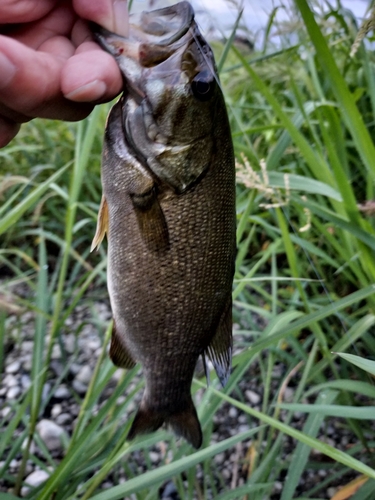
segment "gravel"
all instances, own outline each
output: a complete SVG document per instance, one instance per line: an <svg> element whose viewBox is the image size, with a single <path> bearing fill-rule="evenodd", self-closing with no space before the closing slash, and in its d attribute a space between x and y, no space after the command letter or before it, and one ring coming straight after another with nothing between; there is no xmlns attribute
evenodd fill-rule
<svg viewBox="0 0 375 500"><path fill-rule="evenodd" d="M44 443L49 451L61 450L62 452L63 447L62 443L65 432L63 428L56 423L47 419L43 419L37 424L36 429Z"/></svg>
<svg viewBox="0 0 375 500"><path fill-rule="evenodd" d="M92 323L92 309L88 306L78 306L72 317L67 319L62 343L55 346L48 374L48 380L43 390L44 411L37 425L37 432L56 463L64 457L64 444L71 434L80 409L79 400L85 395L91 380L96 361L101 352L102 339L97 328ZM30 386L34 328L34 313L26 312L17 316L10 316L7 320L10 342L6 345L5 374L0 383L0 415L4 420L11 415L13 402ZM217 483L218 491L239 486L246 483L250 465L250 452L252 442L241 443L234 449L215 455L210 473ZM224 403L213 419L212 442L218 442L240 432L244 432L259 424L238 409ZM253 362L233 396L237 398L240 393L253 408L260 409L263 396L262 389L259 385L259 366ZM34 442L31 451L39 459L27 462L25 484L21 493L25 496L30 489L44 482L49 477L47 462L42 468L40 461L45 457ZM171 459L166 450L164 443L151 448L146 461L142 451L133 452L127 464L136 475L146 470L148 460L155 469L162 461ZM321 440L345 450L358 440L349 431L333 420L321 432ZM327 477L331 473L323 468L305 472L297 494L301 494ZM95 305L95 314L101 324L100 332L104 330L103 326L112 317L108 303L100 302ZM159 498L166 500L181 500L173 481L168 481L160 488ZM281 382L286 376L286 367L281 363L274 367L272 385L275 398ZM295 449L296 442L285 435L282 459L287 465ZM126 480L125 473L108 476L102 487L109 488ZM273 496L269 500L279 500L285 477L279 477L275 480ZM305 422L305 414L295 414L291 426L301 430ZM20 456L16 456L9 464L8 474L15 474L20 466ZM124 371L118 369L114 374L106 396L110 394ZM294 386L290 383L284 393L284 401L292 401L294 394ZM0 492L11 492L11 483L0 479ZM328 460L314 449L311 455L317 463ZM127 409L128 414L135 410L141 397L140 393L137 401L131 402ZM202 481L205 471L197 467L196 481ZM78 330L78 325L83 325L77 338L70 332ZM283 420L287 412L281 410L279 418ZM16 429L15 439L21 434L22 429ZM199 390L198 398L203 397L205 390ZM7 460L6 453L0 460ZM207 492L207 499L214 498ZM319 498L326 498L324 493Z"/></svg>
<svg viewBox="0 0 375 500"><path fill-rule="evenodd" d="M28 486L23 486L21 490L21 494L22 496L26 496L32 488L34 488L38 486L44 482L49 478L49 474L46 471L42 470L35 470L25 478L25 482Z"/></svg>

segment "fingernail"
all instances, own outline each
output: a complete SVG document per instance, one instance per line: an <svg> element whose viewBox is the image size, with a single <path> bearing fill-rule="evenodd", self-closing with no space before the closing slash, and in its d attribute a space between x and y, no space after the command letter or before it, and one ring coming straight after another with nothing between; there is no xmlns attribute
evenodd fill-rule
<svg viewBox="0 0 375 500"><path fill-rule="evenodd" d="M66 98L74 101L81 102L88 102L95 101L99 99L104 96L107 90L107 86L103 81L99 80L96 80L84 85L65 95Z"/></svg>
<svg viewBox="0 0 375 500"><path fill-rule="evenodd" d="M16 66L2 53L0 53L0 76L1 74L0 83L0 89L4 89L12 80L17 70Z"/></svg>

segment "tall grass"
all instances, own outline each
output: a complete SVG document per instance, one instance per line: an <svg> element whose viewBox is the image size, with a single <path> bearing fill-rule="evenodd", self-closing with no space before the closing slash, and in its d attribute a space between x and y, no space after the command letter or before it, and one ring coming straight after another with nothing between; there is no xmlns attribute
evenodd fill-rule
<svg viewBox="0 0 375 500"><path fill-rule="evenodd" d="M373 357L375 314L375 229L370 207L374 199L375 160L374 135L374 56L364 43L353 59L349 53L358 29L356 19L340 6L313 12L305 0L297 0L291 43L286 24L277 24L277 15L271 15L267 33L276 28L282 34L278 47L266 39L261 52L247 53L232 43L230 51L218 47L222 81L228 104L238 166L237 221L238 250L234 288L235 347L234 369L226 390L217 390L216 378L204 392L198 409L204 432L204 447L196 452L163 430L130 443L125 440L131 423L123 418L141 388L137 367L122 374L110 396L103 397L115 371L103 348L71 435L66 437L63 459L52 458L35 430L56 387L43 397L54 344L63 345L64 324L80 302L90 304L99 296L105 296L105 252L88 255L100 197L100 148L106 110L98 108L87 120L77 125L36 121L25 126L15 141L0 152L1 170L0 193L3 197L0 225L1 242L0 257L5 313L0 315L0 366L4 368L6 351L20 339L21 322L8 321L15 312L31 311L35 323L30 388L12 403L1 425L0 476L18 499L30 461L48 472L49 480L27 493L27 499L82 499L111 500L123 498L154 499L165 481L172 479L181 498L257 499L328 498L329 487L351 488L350 479L363 474L355 499L372 498L375 488L375 464L370 450L374 447L373 406L375 390L364 359ZM221 408L235 407L247 420L247 430L216 443L212 438L216 423L215 416ZM231 490L213 458L226 451L228 459L233 450L240 450L241 471L237 480L239 462L232 462ZM150 449L163 439L167 448L158 469L149 460ZM253 408L246 398L246 389L253 383L263 398L259 408ZM330 425L350 439L344 447L338 437L329 445L325 433ZM108 477L115 478L118 471L126 471L127 481L108 489L102 487ZM326 472L319 484L309 485L307 475L318 468ZM22 283L26 290L24 299L8 299L16 283ZM137 452L144 456L143 472L129 465ZM108 342L112 327L101 323L104 348ZM204 382L196 378L192 391L200 395ZM9 465L15 456L22 464L15 473ZM196 478L197 466L203 471L202 481ZM34 440L40 448L37 455L32 450Z"/></svg>

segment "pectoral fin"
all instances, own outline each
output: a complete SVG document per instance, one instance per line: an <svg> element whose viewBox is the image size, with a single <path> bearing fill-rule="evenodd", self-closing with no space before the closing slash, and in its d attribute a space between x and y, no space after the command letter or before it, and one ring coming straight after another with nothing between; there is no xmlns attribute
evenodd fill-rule
<svg viewBox="0 0 375 500"><path fill-rule="evenodd" d="M149 250L156 252L166 251L169 246L169 240L168 229L164 214L157 198L156 190L154 187L145 193L132 195L132 200L140 231L141 236Z"/></svg>
<svg viewBox="0 0 375 500"><path fill-rule="evenodd" d="M108 233L108 226L109 220L108 207L106 199L103 194L98 214L98 218L96 231L91 247L91 253L95 248L99 249L100 245L103 240L106 233Z"/></svg>
<svg viewBox="0 0 375 500"><path fill-rule="evenodd" d="M221 316L215 335L212 340L205 353L213 364L218 377L223 387L225 386L229 378L231 372L232 350L232 297L230 295L226 305Z"/></svg>
<svg viewBox="0 0 375 500"><path fill-rule="evenodd" d="M136 364L124 343L122 339L121 335L117 330L115 322L113 322L113 327L112 332L111 343L109 353L111 359L115 365L121 368L128 369L133 368Z"/></svg>

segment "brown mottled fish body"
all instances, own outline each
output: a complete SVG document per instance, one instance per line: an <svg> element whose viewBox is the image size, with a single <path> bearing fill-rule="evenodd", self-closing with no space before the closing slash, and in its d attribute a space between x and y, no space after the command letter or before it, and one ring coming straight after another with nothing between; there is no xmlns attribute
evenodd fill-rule
<svg viewBox="0 0 375 500"><path fill-rule="evenodd" d="M222 383L226 382L230 374L232 342L232 302L231 295L235 254L235 178L233 152L226 109L217 78L211 50L198 31L190 4L183 2L174 6L144 14L132 22L131 15L129 40L99 29L96 33L100 43L114 55L124 75L124 95L111 110L106 127L102 169L103 197L93 246L98 245L107 231L108 235L108 285L114 321L110 355L116 365L129 368L139 361L142 365L146 381L144 396L130 432L129 439L140 433L154 431L165 422L197 448L202 444L202 433L191 395L191 385L195 367L200 355L207 355L212 362Z"/></svg>

